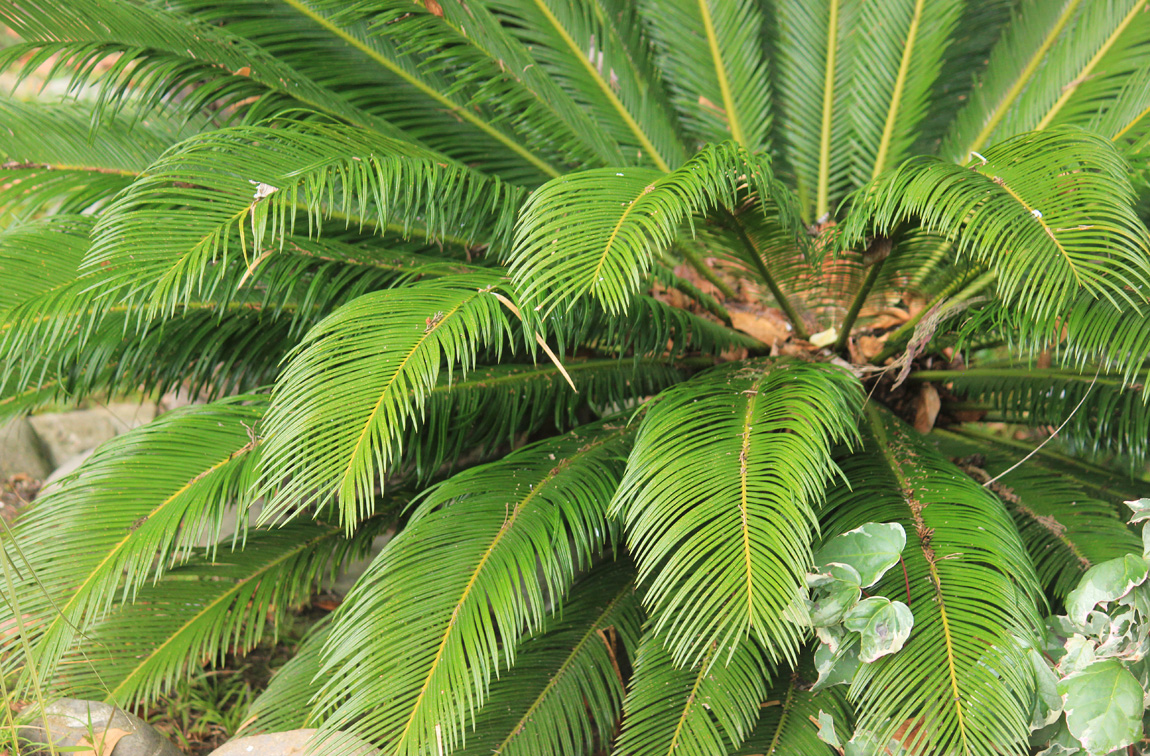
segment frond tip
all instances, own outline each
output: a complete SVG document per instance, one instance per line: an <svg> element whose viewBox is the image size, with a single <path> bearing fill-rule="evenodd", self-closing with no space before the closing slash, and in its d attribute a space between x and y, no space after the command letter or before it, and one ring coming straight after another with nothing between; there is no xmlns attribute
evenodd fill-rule
<svg viewBox="0 0 1150 756"><path fill-rule="evenodd" d="M835 467L830 457L832 445L855 439L855 419L863 398L860 385L848 371L829 365L781 360L725 365L663 392L643 422L623 480L612 506L627 528L629 546L639 565L640 580L650 586L645 601L677 664L696 663L716 644L723 655L751 633L770 657L793 656L804 630L786 618L787 609L801 594L804 576L811 564L811 532L816 526L814 510Z"/></svg>

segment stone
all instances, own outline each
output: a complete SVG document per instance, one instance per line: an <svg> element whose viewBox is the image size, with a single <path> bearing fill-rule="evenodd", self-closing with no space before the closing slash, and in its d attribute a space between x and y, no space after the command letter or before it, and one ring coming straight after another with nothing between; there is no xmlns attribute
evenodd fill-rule
<svg viewBox="0 0 1150 756"><path fill-rule="evenodd" d="M42 756L49 753L45 724L58 751L78 756L183 756L179 749L143 720L118 708L105 703L73 699L62 699L45 708L46 716L20 728L19 737L28 744L23 752L28 756Z"/></svg>
<svg viewBox="0 0 1150 756"><path fill-rule="evenodd" d="M29 420L48 449L50 462L53 468L59 467L86 450L96 447L115 436L151 421L156 415L156 404L148 402L142 403L118 403L90 409L56 413L48 413L32 416Z"/></svg>
<svg viewBox="0 0 1150 756"><path fill-rule="evenodd" d="M382 752L355 736L344 733L335 733L327 739L309 749L309 743L318 730L311 727L283 732L263 734L238 738L228 742L211 752L208 756L307 756L337 752L341 756L376 756Z"/></svg>
<svg viewBox="0 0 1150 756"><path fill-rule="evenodd" d="M42 480L47 477L53 466L47 449L28 418L20 417L12 420L0 427L0 480L6 480L17 475L26 475L37 480Z"/></svg>

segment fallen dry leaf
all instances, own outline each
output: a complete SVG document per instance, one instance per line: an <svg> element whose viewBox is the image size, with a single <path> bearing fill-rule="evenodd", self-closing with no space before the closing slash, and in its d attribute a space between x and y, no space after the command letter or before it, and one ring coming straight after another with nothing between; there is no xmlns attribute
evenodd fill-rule
<svg viewBox="0 0 1150 756"><path fill-rule="evenodd" d="M791 335L788 322L781 312L772 308L766 308L759 310L752 310L748 308L732 308L728 310L734 327L756 338L765 344L772 347L787 340Z"/></svg>
<svg viewBox="0 0 1150 756"><path fill-rule="evenodd" d="M885 346L885 339L883 339L869 335L861 335L854 341L859 355L863 360L868 362L879 354Z"/></svg>
<svg viewBox="0 0 1150 756"><path fill-rule="evenodd" d="M120 739L133 733L129 731L109 727L92 733L94 744L81 736L77 743L76 750L69 751L72 756L110 756Z"/></svg>
<svg viewBox="0 0 1150 756"><path fill-rule="evenodd" d="M916 403L915 429L923 434L929 433L933 427L940 409L940 399L937 390L929 383L922 383Z"/></svg>

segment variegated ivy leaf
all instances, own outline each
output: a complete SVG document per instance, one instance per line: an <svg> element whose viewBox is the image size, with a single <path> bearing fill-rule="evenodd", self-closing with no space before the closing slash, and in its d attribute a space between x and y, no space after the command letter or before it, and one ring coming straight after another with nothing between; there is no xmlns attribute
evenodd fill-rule
<svg viewBox="0 0 1150 756"><path fill-rule="evenodd" d="M807 584L812 590L812 597L807 601L810 623L816 627L826 627L841 622L848 612L857 605L861 596L859 572L849 564L832 563L825 565L823 572L808 575Z"/></svg>
<svg viewBox="0 0 1150 756"><path fill-rule="evenodd" d="M865 663L871 663L884 656L901 650L913 628L914 620L911 610L903 602L891 601L884 597L876 596L865 599L849 612L844 621L845 628L861 634L860 660Z"/></svg>
<svg viewBox="0 0 1150 756"><path fill-rule="evenodd" d="M1150 519L1150 498L1142 498L1124 502L1132 511L1132 515L1129 521L1132 524Z"/></svg>
<svg viewBox="0 0 1150 756"><path fill-rule="evenodd" d="M818 550L814 556L815 563L822 568L832 563L847 563L859 572L862 589L874 584L892 567L896 564L906 543L905 529L899 523L877 523L871 522L832 538Z"/></svg>
<svg viewBox="0 0 1150 756"><path fill-rule="evenodd" d="M814 654L814 662L819 676L811 689L813 693L835 685L851 683L860 666L858 637L852 634L836 648L824 643L819 645Z"/></svg>
<svg viewBox="0 0 1150 756"><path fill-rule="evenodd" d="M1068 727L1072 735L1079 740L1091 756L1108 754L1116 749L1128 746L1141 739L1143 731L1142 722L1144 693L1136 678L1115 658L1098 661L1061 681L1059 688L1064 700Z"/></svg>
<svg viewBox="0 0 1150 756"><path fill-rule="evenodd" d="M1067 596L1067 609L1070 619L1079 626L1085 625L1089 614L1097 604L1117 600L1145 581L1150 571L1150 562L1131 553L1125 556L1090 567L1077 587Z"/></svg>
<svg viewBox="0 0 1150 756"><path fill-rule="evenodd" d="M819 739L837 749L842 749L842 743L836 731L833 716L820 709L818 714L817 721L818 730L816 734Z"/></svg>

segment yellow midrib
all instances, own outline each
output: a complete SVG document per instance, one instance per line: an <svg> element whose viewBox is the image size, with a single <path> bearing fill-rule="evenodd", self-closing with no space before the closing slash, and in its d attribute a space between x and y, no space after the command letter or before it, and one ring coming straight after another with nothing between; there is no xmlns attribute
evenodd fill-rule
<svg viewBox="0 0 1150 756"><path fill-rule="evenodd" d="M1042 130L1048 126L1062 108L1074 94L1077 89L1077 85L1091 75L1094 69L1129 25L1143 8L1149 0L1139 0L1135 4L1095 54L1086 64L1076 77L1067 85L1059 98L1035 128L1035 130Z"/></svg>
<svg viewBox="0 0 1150 756"><path fill-rule="evenodd" d="M703 659L686 703L679 718L668 750L668 756L673 756L678 745L678 741L688 716L693 707L698 691L710 668L710 661L716 650L717 646L713 644ZM658 639L653 639L652 642L658 643Z"/></svg>
<svg viewBox="0 0 1150 756"><path fill-rule="evenodd" d="M550 678L545 687L535 699L515 726L511 728L511 732L491 753L500 754L510 741L519 735L525 725L573 663L576 657L581 650L597 633L601 629L600 624L604 617L610 616L621 601L634 591L634 582L629 582L607 605L596 620L573 647L558 669Z"/></svg>
<svg viewBox="0 0 1150 756"><path fill-rule="evenodd" d="M660 170L668 173L671 169L638 123L615 94L608 82L604 80L597 69L583 53L579 46L547 5L545 0L534 0L536 6L575 57L581 64L635 137Z"/></svg>
<svg viewBox="0 0 1150 756"><path fill-rule="evenodd" d="M1082 279L1074 262L1065 248L1057 238L1052 230L1042 217L1034 215L1033 209L1004 181L1000 183L996 181L995 185L1000 187L1006 192L1027 211L1028 215L1040 225L1064 258L1071 270L1078 285L1082 286Z"/></svg>
<svg viewBox="0 0 1150 756"><path fill-rule="evenodd" d="M649 184L632 200L628 203L621 216L613 228L606 242L600 258L593 272L591 280L591 288L596 289L602 269L607 259L622 226L638 202L656 187L657 181Z"/></svg>
<svg viewBox="0 0 1150 756"><path fill-rule="evenodd" d="M916 1L892 95L884 128L871 177L871 181L884 171L890 144L901 107L901 100L909 70L910 62L914 52L918 29L920 24L924 0Z"/></svg>
<svg viewBox="0 0 1150 756"><path fill-rule="evenodd" d="M749 505L748 484L750 436L757 397L764 378L759 378L753 385L745 412L742 433L742 443L740 455L740 502L741 528L747 587L747 617L748 625L754 625L753 580L752 557L749 539L749 520L748 511Z"/></svg>
<svg viewBox="0 0 1150 756"><path fill-rule="evenodd" d="M1020 95L1038 68L1045 56L1075 12L1082 0L1071 0L1067 5L1037 50L1012 86L999 102L979 133L968 147L957 158L961 161L965 161L971 152L980 150L995 130L1010 108Z"/></svg>
<svg viewBox="0 0 1150 756"><path fill-rule="evenodd" d="M730 132L735 141L745 149L749 149L736 106L723 60L708 0L698 0L698 5L717 78ZM728 2L731 0L720 0L720 2Z"/></svg>
<svg viewBox="0 0 1150 756"><path fill-rule="evenodd" d="M837 29L838 21L839 0L830 0L830 13L828 23L826 69L824 81L823 108L820 135L819 168L815 217L816 222L828 212L829 202L829 182L831 141L833 121L834 89L838 39Z"/></svg>

